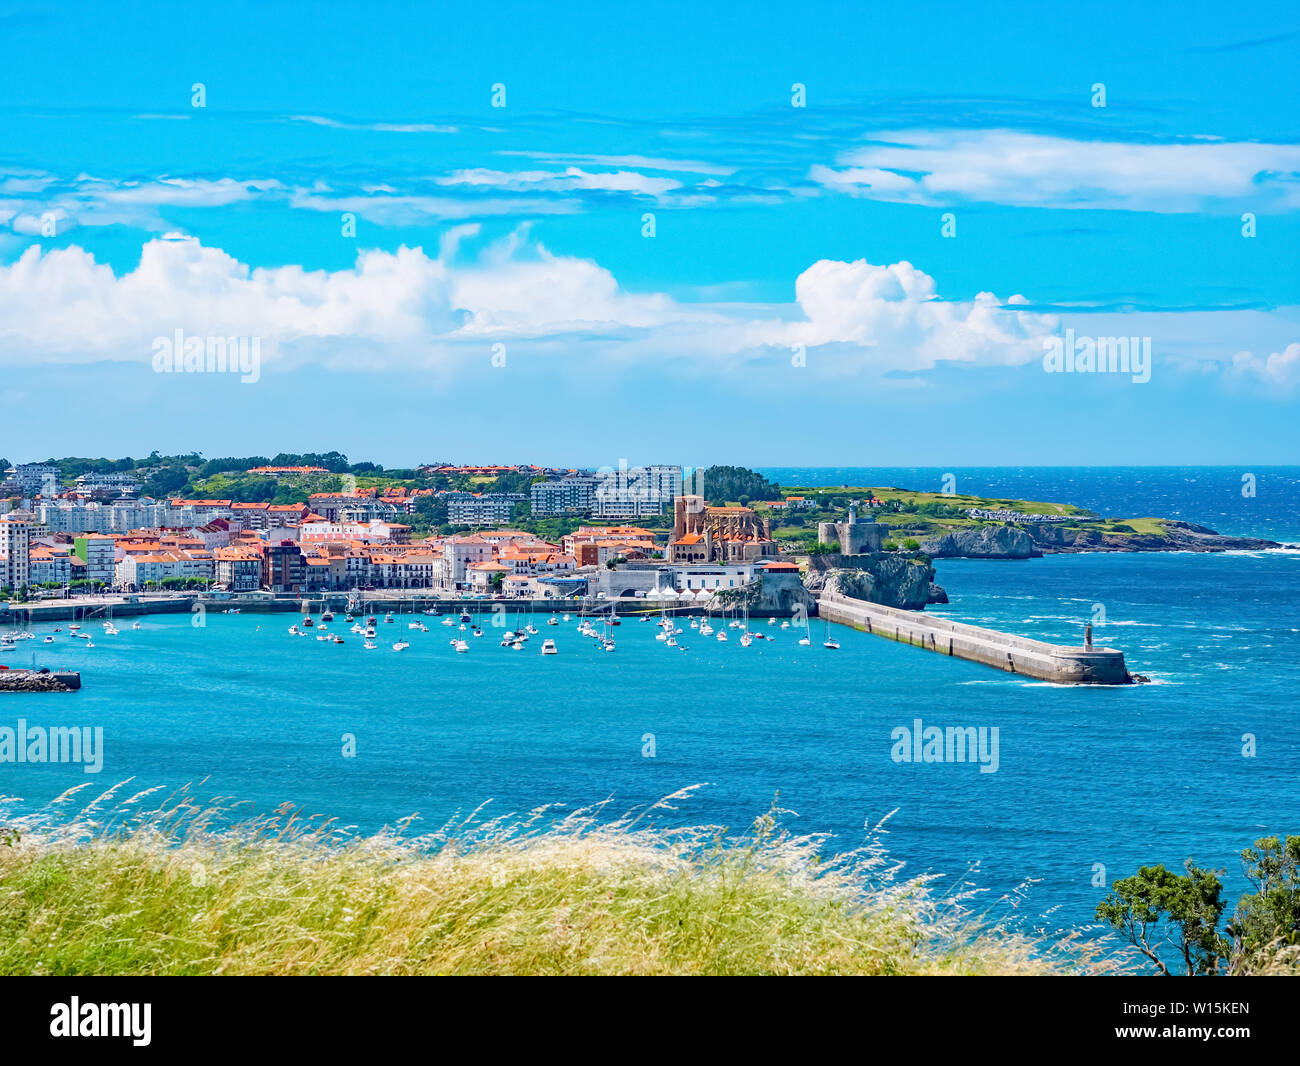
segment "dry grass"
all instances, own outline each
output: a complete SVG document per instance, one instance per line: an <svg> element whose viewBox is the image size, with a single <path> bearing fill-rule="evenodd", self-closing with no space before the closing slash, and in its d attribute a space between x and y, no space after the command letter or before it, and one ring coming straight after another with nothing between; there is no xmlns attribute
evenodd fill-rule
<svg viewBox="0 0 1300 1066"><path fill-rule="evenodd" d="M480 811L430 834L410 836L411 821L367 837L284 808L269 816L236 820L237 806L196 805L185 791L143 811L153 789L119 801L117 785L72 817L37 816L0 822L0 974L1017 974L1114 972L1120 964L1109 943L1029 938L972 914L970 892L941 895L931 878L903 878L878 844L882 826L874 827L864 848L826 858L824 837L792 835L779 827L776 807L739 840L711 826L667 830L654 825L690 788L612 823L601 806L561 816L545 807L520 818L483 819Z"/></svg>

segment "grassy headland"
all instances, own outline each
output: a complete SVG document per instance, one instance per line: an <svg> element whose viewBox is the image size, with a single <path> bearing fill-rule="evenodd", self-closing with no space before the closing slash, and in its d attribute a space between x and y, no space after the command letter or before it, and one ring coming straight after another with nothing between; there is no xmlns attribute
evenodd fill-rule
<svg viewBox="0 0 1300 1066"><path fill-rule="evenodd" d="M148 791L107 810L112 790L74 820L0 825L0 974L1036 974L1113 972L1118 964L1109 945L1028 937L974 915L969 894L945 893L929 878L902 879L877 843L827 858L822 837L792 835L778 828L775 808L739 840L716 827L656 829L641 816L611 823L586 810L558 819L542 808L523 820L463 821L422 837L408 837L409 825L366 837L282 809L273 815L229 823L230 810L202 809L181 795L147 814L130 816ZM650 808L668 811L681 792Z"/></svg>

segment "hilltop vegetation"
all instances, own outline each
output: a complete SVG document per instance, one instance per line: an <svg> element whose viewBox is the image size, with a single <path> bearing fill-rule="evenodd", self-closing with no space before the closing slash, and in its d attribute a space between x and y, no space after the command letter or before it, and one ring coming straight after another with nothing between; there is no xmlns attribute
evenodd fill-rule
<svg viewBox="0 0 1300 1066"><path fill-rule="evenodd" d="M644 816L669 809L680 792L638 816L602 823L599 809L579 812L544 826L540 809L523 822L465 820L424 837L408 838L409 825L363 838L286 810L218 829L225 812L199 809L181 797L144 816L129 816L145 792L109 811L99 799L93 817L54 828L13 826L0 835L0 974L989 974L1110 972L1118 965L1098 945L1033 939L972 917L970 892L942 890L925 877L899 881L878 845L827 857L824 838L791 836L766 814L741 838L727 838L720 827L656 828Z"/></svg>

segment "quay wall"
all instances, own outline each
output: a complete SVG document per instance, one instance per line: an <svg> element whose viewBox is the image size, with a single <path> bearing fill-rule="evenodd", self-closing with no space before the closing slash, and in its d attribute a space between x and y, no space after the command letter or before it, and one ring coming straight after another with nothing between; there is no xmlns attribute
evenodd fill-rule
<svg viewBox="0 0 1300 1066"><path fill-rule="evenodd" d="M943 618L906 611L824 592L819 599L819 617L903 643L1045 681L1067 684L1125 684L1131 681L1121 650L1096 647L1090 649L1052 644Z"/></svg>

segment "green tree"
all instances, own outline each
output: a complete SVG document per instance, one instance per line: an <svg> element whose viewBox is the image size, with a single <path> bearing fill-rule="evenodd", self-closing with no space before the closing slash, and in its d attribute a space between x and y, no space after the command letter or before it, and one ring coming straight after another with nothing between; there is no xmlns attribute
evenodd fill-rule
<svg viewBox="0 0 1300 1066"><path fill-rule="evenodd" d="M1175 874L1161 865L1140 868L1136 875L1115 881L1110 894L1097 906L1096 917L1118 930L1166 976L1173 972L1160 953L1162 948L1171 947L1182 960L1174 965L1190 976L1215 974L1230 951L1230 942L1217 931L1225 904L1221 897L1222 883L1214 872L1198 868L1189 859L1185 864L1186 876Z"/></svg>
<svg viewBox="0 0 1300 1066"><path fill-rule="evenodd" d="M1283 841L1276 836L1257 839L1252 847L1241 852L1245 877L1256 891L1242 896L1227 930L1233 942L1234 963L1256 959L1277 945L1294 946L1300 943L1300 836L1290 835Z"/></svg>

